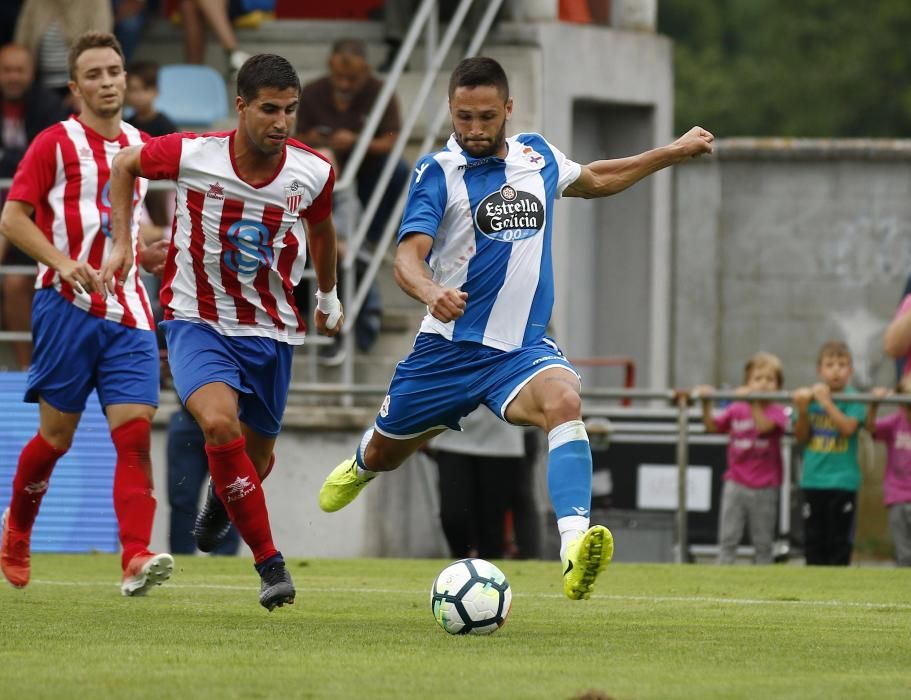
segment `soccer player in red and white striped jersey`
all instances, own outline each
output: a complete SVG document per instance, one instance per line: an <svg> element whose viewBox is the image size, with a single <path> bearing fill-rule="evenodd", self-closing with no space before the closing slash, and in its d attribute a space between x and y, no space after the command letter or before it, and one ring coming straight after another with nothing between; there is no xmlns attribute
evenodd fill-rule
<svg viewBox="0 0 911 700"><path fill-rule="evenodd" d="M122 548L122 594L138 596L169 577L174 563L169 554L154 554L148 550L155 508L149 452L151 420L158 404L158 354L147 295L134 268L112 295L106 294L98 271L111 247L110 167L114 156L124 147L141 144L146 137L121 119L126 83L122 50L114 36L90 31L75 42L70 55L70 88L83 104L81 116L51 126L36 137L18 168L0 222L3 234L39 263L32 311L34 352L24 400L40 403L39 433L22 449L14 478L12 499L3 519L0 567L8 581L19 588L27 585L30 574L30 533L54 466L70 446L89 394L95 389L108 419L117 456L114 477L114 503ZM127 238L130 259L137 261L141 250L138 235L141 204L147 186L144 182L130 190Z"/></svg>
<svg viewBox="0 0 911 700"><path fill-rule="evenodd" d="M101 272L104 283L114 290L129 277L133 262L129 244L130 199L137 177L177 180L177 207L161 296L171 371L179 397L204 431L211 478L209 495L193 529L200 549L210 552L226 532L229 517L252 551L261 582L260 603L269 610L294 601L295 591L283 559L274 545L261 482L272 468L274 446L287 399L293 345L303 343L306 328L291 293L301 276L309 243L319 288L315 318L316 331L333 336L341 329L343 314L336 292L336 238L331 213L334 178L329 162L312 150L288 137L295 125L300 86L296 71L286 59L269 53L250 57L237 74L238 127L232 132L201 135L173 133L124 150L114 160L111 191L115 247Z"/></svg>

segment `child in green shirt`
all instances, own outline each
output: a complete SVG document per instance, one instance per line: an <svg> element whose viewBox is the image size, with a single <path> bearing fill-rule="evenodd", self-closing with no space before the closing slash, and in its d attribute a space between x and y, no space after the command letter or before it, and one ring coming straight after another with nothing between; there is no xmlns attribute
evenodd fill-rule
<svg viewBox="0 0 911 700"><path fill-rule="evenodd" d="M832 393L856 393L848 384L853 372L852 356L846 344L839 341L829 341L822 346L818 354L817 373L821 381L810 387L798 389L792 396L796 410L794 431L797 441L805 446L800 485L803 497L803 514L806 563L810 565L849 565L852 552L857 495L860 484L860 469L858 455L858 433L865 419L866 410L862 403L831 400Z"/></svg>

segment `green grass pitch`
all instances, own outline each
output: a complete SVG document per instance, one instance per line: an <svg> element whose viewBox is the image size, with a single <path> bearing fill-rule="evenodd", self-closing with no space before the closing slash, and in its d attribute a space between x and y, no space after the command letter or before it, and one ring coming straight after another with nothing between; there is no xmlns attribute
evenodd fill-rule
<svg viewBox="0 0 911 700"><path fill-rule="evenodd" d="M558 563L497 561L513 586L513 607L506 626L490 637L452 637L437 627L429 607L429 589L444 560L318 560L289 562L298 591L297 604L268 613L257 604L258 579L248 559L179 557L172 580L143 598L121 598L117 584L118 558L106 555L35 555L31 584L24 590L0 587L0 698L46 698L510 698L572 698L592 688L613 699L680 698L911 698L911 570L884 568L815 569L795 566L737 567L614 564L604 573L590 602L563 599Z"/></svg>

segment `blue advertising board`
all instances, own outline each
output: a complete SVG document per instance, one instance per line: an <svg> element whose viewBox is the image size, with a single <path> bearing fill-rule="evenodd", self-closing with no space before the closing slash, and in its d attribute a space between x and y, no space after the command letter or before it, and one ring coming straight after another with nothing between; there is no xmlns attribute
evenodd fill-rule
<svg viewBox="0 0 911 700"><path fill-rule="evenodd" d="M107 422L94 392L90 397L71 448L56 465L33 530L31 542L33 552L119 552L118 530L112 499L113 474L116 457ZM16 466L21 449L36 433L38 426L38 405L25 403L23 399L26 376L25 372L0 372L0 511L8 505Z"/></svg>

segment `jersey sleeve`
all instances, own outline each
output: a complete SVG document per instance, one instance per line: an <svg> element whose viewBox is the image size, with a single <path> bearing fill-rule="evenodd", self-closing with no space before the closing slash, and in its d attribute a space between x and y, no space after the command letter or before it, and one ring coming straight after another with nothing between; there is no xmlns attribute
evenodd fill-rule
<svg viewBox="0 0 911 700"><path fill-rule="evenodd" d="M769 404L764 411L765 415L775 426L774 431L781 433L785 432L789 425L789 420L787 411L785 407L779 404Z"/></svg>
<svg viewBox="0 0 911 700"><path fill-rule="evenodd" d="M433 156L427 155L420 160L414 170L404 214L397 238L397 244L409 233L422 233L435 237L446 208L447 196L446 178L441 166Z"/></svg>
<svg viewBox="0 0 911 700"><path fill-rule="evenodd" d="M713 416L717 430L721 433L727 433L730 431L730 427L733 416L734 408L735 404L731 404L719 412L714 414Z"/></svg>
<svg viewBox="0 0 911 700"><path fill-rule="evenodd" d="M574 161L570 160L567 156L554 146L548 142L547 144L551 151L558 169L558 180L556 190L556 196L560 197L565 189L579 178L581 174L581 165Z"/></svg>
<svg viewBox="0 0 911 700"><path fill-rule="evenodd" d="M179 133L175 133L151 138L144 144L140 156L140 160L143 176L151 180L166 179L177 180L179 171L183 139L194 135Z"/></svg>
<svg viewBox="0 0 911 700"><path fill-rule="evenodd" d="M55 182L57 166L57 137L53 126L38 135L27 150L17 168L7 199L27 203L37 210L42 203L46 201L47 195Z"/></svg>
<svg viewBox="0 0 911 700"><path fill-rule="evenodd" d="M314 225L319 223L326 219L332 212L333 200L332 194L335 181L334 171L329 167L328 176L322 190L307 209L302 212L301 217L306 220L309 224Z"/></svg>
<svg viewBox="0 0 911 700"><path fill-rule="evenodd" d="M858 430L862 427L866 417L866 408L865 404L858 402L846 402L841 409L847 418L855 418L858 422Z"/></svg>

